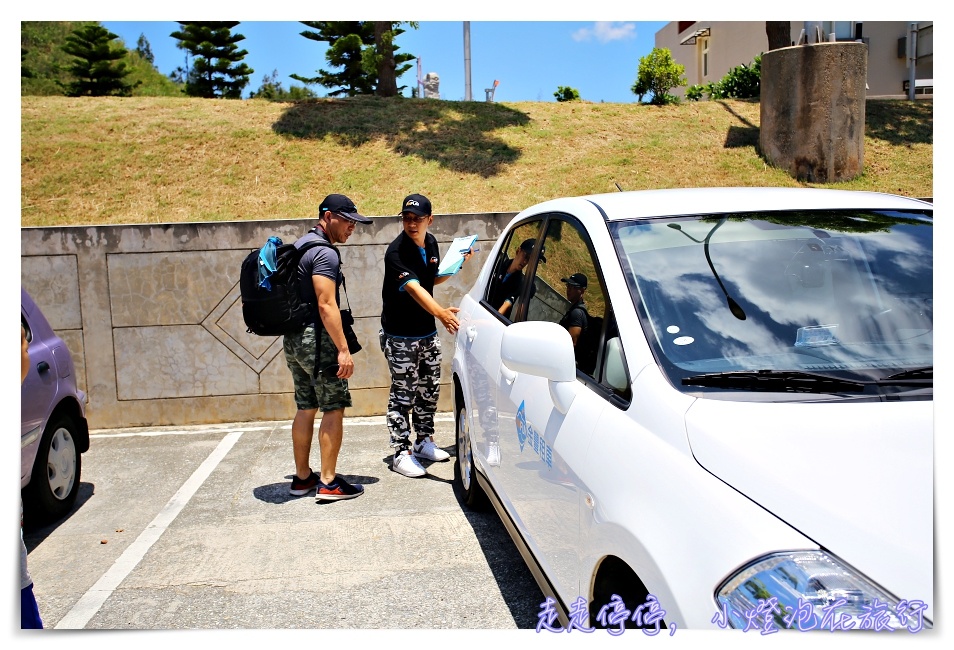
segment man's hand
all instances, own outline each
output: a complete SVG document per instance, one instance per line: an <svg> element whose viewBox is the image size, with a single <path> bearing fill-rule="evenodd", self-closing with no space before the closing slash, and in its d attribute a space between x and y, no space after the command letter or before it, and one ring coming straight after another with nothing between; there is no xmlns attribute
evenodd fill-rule
<svg viewBox="0 0 954 650"><path fill-rule="evenodd" d="M455 334L459 327L459 322L455 314L459 312L459 308L453 307L444 308L438 304L432 296L416 281L412 281L405 284L405 289L414 299L419 304L429 313L439 320L450 334Z"/></svg>
<svg viewBox="0 0 954 650"><path fill-rule="evenodd" d="M337 359L339 367L338 372L336 375L339 379L348 379L353 375L354 369L354 364L353 359L349 351L347 349L338 353Z"/></svg>
<svg viewBox="0 0 954 650"><path fill-rule="evenodd" d="M456 334L459 327L459 322L455 314L459 312L459 308L451 307L442 309L435 315L441 322L450 334Z"/></svg>

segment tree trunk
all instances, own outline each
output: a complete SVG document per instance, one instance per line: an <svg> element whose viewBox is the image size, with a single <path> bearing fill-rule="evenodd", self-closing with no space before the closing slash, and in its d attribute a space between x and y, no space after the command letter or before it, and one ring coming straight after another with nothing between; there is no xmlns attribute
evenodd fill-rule
<svg viewBox="0 0 954 650"><path fill-rule="evenodd" d="M376 91L376 95L384 97L392 97L397 95L396 77L395 73L396 67L392 42L390 33L392 26L391 22L374 21L374 35L377 52L380 57L378 67L378 85Z"/></svg>
<svg viewBox="0 0 954 650"><path fill-rule="evenodd" d="M769 51L791 46L791 30L790 21L766 21L766 32L768 40L768 47Z"/></svg>

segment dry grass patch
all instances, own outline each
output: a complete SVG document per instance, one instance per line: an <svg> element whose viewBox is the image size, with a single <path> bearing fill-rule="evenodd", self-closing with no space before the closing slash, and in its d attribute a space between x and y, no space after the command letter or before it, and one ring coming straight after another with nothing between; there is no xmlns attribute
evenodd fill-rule
<svg viewBox="0 0 954 650"><path fill-rule="evenodd" d="M180 98L94 98L22 97L21 102L21 225L34 226L295 218L313 215L320 199L329 192L346 192L366 215L394 215L404 195L418 191L432 198L436 213L518 211L534 203L560 196L616 191L616 182L626 190L696 186L798 186L785 172L766 166L758 154L759 104L748 101L701 102L669 107L621 104L523 102L500 104L383 98L323 99L290 104ZM933 194L932 102L868 102L864 176L836 186L927 197Z"/></svg>

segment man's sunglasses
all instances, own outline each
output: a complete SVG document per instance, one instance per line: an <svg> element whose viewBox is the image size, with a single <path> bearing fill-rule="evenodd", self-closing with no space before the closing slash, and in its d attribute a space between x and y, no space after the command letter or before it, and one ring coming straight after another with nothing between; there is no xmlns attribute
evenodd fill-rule
<svg viewBox="0 0 954 650"><path fill-rule="evenodd" d="M416 223L420 223L427 219L427 216L417 216L409 213L401 215L404 222Z"/></svg>

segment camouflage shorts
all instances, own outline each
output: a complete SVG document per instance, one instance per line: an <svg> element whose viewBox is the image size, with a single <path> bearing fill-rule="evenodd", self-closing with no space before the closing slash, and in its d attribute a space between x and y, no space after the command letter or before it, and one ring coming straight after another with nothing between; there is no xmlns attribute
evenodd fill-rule
<svg viewBox="0 0 954 650"><path fill-rule="evenodd" d="M315 346L315 327L309 326L300 334L284 335L284 349L286 362L292 374L295 391L295 401L299 410L321 409L322 413L353 406L347 380L333 377L329 379L320 373L314 378ZM320 341L319 370L337 363L337 350L326 331L322 327Z"/></svg>

